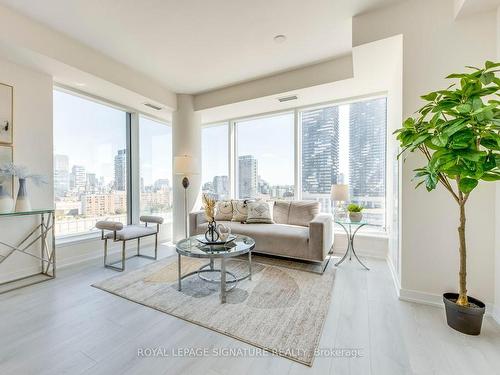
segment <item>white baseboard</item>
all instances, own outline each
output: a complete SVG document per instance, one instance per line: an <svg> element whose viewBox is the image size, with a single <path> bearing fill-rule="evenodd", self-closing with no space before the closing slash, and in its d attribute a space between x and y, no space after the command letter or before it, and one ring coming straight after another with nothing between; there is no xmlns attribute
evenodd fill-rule
<svg viewBox="0 0 500 375"><path fill-rule="evenodd" d="M403 301L418 303L436 307L442 308L444 309L443 297L440 295L429 293L412 290L404 289L402 288L400 291L399 299ZM485 303L486 307L485 315L493 317L500 325L500 318L498 309L495 309L494 305L490 303Z"/></svg>
<svg viewBox="0 0 500 375"><path fill-rule="evenodd" d="M392 278L396 293L397 297L400 298L400 294L401 288L400 281L397 273L391 258L387 255L386 259Z"/></svg>
<svg viewBox="0 0 500 375"><path fill-rule="evenodd" d="M500 324L500 307L495 305L493 305L491 311L491 315L494 320L499 324Z"/></svg>
<svg viewBox="0 0 500 375"><path fill-rule="evenodd" d="M396 290L397 295L399 300L403 301L417 303L437 307L445 309L442 295L401 288L401 286L393 265L391 260L388 256L386 260L390 270ZM485 316L491 316L500 325L500 308L490 303L485 303L486 307Z"/></svg>

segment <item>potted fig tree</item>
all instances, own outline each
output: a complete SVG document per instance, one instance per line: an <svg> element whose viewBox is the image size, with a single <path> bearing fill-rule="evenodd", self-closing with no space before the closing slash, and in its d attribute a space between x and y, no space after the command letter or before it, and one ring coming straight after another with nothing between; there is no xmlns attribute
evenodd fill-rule
<svg viewBox="0 0 500 375"><path fill-rule="evenodd" d="M445 78L460 80L443 90L431 92L421 97L426 102L413 116L405 120L402 128L395 132L402 149L401 154L408 152L418 152L424 155L427 162L424 166L415 170L415 178L419 179L417 187L424 184L428 191L432 191L440 184L447 190L457 205L459 213L458 237L459 241L459 293L445 293L443 297L448 325L461 332L474 335L479 335L485 308L484 303L467 295L466 205L472 192L480 183L500 181L500 103L497 99L500 86L500 79L496 77L500 63L486 61L484 68L468 67L471 71L464 73L452 74Z"/></svg>

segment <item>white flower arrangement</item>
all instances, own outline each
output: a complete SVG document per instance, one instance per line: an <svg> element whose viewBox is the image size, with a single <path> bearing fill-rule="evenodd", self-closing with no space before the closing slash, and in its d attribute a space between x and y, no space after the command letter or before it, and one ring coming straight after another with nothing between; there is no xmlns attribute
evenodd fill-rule
<svg viewBox="0 0 500 375"><path fill-rule="evenodd" d="M0 182L2 178L15 177L19 179L29 179L38 186L44 184L48 184L47 179L44 175L30 173L27 167L13 164L15 163L7 163L0 165Z"/></svg>

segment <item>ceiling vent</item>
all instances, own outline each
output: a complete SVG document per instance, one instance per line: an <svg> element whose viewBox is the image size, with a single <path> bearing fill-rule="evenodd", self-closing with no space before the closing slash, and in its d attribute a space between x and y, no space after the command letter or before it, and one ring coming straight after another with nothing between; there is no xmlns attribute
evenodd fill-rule
<svg viewBox="0 0 500 375"><path fill-rule="evenodd" d="M279 102L285 102L295 100L296 100L299 98L295 95L286 97L278 98Z"/></svg>
<svg viewBox="0 0 500 375"><path fill-rule="evenodd" d="M158 111L164 108L158 105L146 102L147 103L142 103L146 106L153 109Z"/></svg>

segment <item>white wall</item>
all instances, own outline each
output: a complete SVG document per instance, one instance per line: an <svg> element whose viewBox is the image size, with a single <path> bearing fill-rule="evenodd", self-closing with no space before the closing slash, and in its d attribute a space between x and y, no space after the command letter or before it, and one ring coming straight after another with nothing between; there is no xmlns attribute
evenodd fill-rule
<svg viewBox="0 0 500 375"><path fill-rule="evenodd" d="M173 114L172 130L173 150L173 157L187 155L193 157L196 161L198 165L197 171L201 171L201 118L200 113L194 111L194 101L192 95L187 95L181 94L177 96L177 110ZM175 175L176 171L174 169L173 182L173 240L176 241L185 237L184 231L184 227L186 220L184 206L184 189L182 186L183 175ZM193 211L201 190L201 176L199 172L197 175L188 176L190 181L190 185L187 191L188 200L187 205L187 212Z"/></svg>
<svg viewBox="0 0 500 375"><path fill-rule="evenodd" d="M263 97L271 95L279 95L288 91L315 86L326 83L348 79L353 77L353 66L352 55L348 55L316 64L273 75L265 78L262 78L195 95L194 100L196 111Z"/></svg>
<svg viewBox="0 0 500 375"><path fill-rule="evenodd" d="M494 300L495 306L494 316L496 320L500 323L500 183L496 183L496 193L495 216L495 296ZM497 57L497 61L500 61L500 7L496 10L497 18L497 31L496 35Z"/></svg>
<svg viewBox="0 0 500 375"><path fill-rule="evenodd" d="M403 115L410 116L422 103L419 96L431 90L446 87L447 82L442 78L452 72L461 71L465 65L482 65L486 59L495 59L496 15L492 13L475 15L454 21L454 0L433 1L429 0L410 0L387 8L358 16L353 19L353 42L355 46L394 35L403 34L404 51L403 74ZM401 279L402 295L439 304L442 292L458 290L458 240L457 236L458 216L458 206L443 188L429 194L423 189L415 190L411 180L413 169L425 163L423 159L413 154L404 164L402 180L402 226ZM491 208L495 198L495 185L491 184L483 184L472 194L468 204L467 242L469 250L468 266L469 294L491 303L494 298L494 243L495 221L494 212Z"/></svg>
<svg viewBox="0 0 500 375"><path fill-rule="evenodd" d="M14 105L13 122L14 144L14 163L27 166L31 172L42 174L48 177L49 184L38 188L29 182L28 188L33 208L51 208L53 204L52 166L53 162L52 123L52 77L26 69L0 59L0 82L14 87ZM20 277L39 271L39 262L28 256L19 253L15 253L0 265L0 282L16 277ZM12 244L17 244L21 237L27 235L36 222L33 217L21 217L19 218L0 218L0 241ZM0 252L5 253L5 247L0 246Z"/></svg>

